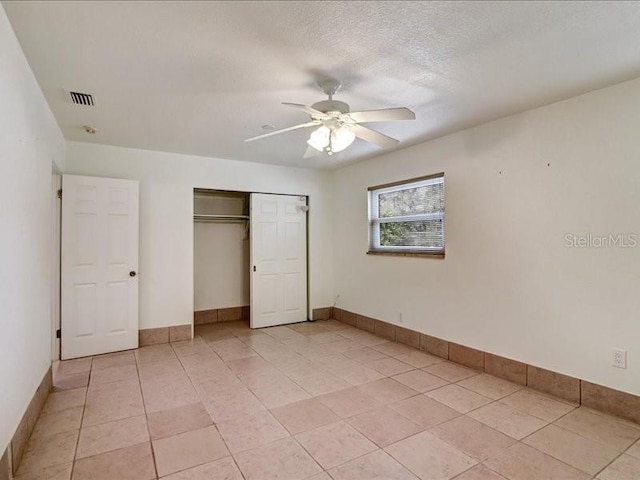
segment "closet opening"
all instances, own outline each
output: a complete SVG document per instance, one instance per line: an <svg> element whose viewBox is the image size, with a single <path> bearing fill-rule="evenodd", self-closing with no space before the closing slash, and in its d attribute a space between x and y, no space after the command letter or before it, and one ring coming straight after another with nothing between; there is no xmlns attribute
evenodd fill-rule
<svg viewBox="0 0 640 480"><path fill-rule="evenodd" d="M249 264L250 259L249 220L249 193L199 189L194 189L194 324L198 325L227 321L244 320L248 322L250 318L250 287Z"/></svg>
<svg viewBox="0 0 640 480"><path fill-rule="evenodd" d="M257 328L308 321L307 227L308 197L303 195L288 195L215 190L194 188L194 324L199 325L230 321L245 321L253 328Z"/></svg>

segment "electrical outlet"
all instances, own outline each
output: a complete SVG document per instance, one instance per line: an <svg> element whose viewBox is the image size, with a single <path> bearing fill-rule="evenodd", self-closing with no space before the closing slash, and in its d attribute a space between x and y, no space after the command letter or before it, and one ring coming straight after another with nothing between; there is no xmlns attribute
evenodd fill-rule
<svg viewBox="0 0 640 480"><path fill-rule="evenodd" d="M620 349L613 349L613 360L612 365L617 368L626 369L627 367L627 351Z"/></svg>
<svg viewBox="0 0 640 480"><path fill-rule="evenodd" d="M402 324L403 322L403 316L402 312L398 312L398 323Z"/></svg>

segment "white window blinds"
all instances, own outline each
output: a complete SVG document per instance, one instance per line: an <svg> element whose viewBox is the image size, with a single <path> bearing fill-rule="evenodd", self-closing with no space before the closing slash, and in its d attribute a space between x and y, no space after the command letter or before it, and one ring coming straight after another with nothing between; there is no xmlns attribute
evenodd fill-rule
<svg viewBox="0 0 640 480"><path fill-rule="evenodd" d="M370 188L369 193L369 249L374 252L391 252L444 254L445 247L444 236L444 173L431 176Z"/></svg>

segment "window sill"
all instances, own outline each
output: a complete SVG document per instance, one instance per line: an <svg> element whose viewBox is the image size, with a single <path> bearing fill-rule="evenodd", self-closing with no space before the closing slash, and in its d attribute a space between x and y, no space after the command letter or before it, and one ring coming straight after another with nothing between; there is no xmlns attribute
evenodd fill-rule
<svg viewBox="0 0 640 480"><path fill-rule="evenodd" d="M442 252L436 252L414 251L392 251L372 250L367 251L367 255L397 256L412 257L437 258L444 258L446 253Z"/></svg>

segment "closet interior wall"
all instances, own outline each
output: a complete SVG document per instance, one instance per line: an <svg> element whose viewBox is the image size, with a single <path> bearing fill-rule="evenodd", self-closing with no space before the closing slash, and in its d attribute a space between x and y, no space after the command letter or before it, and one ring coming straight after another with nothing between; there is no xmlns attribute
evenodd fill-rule
<svg viewBox="0 0 640 480"><path fill-rule="evenodd" d="M195 189L194 194L194 324L201 324L244 319L249 320L249 267L249 197L248 193Z"/></svg>

